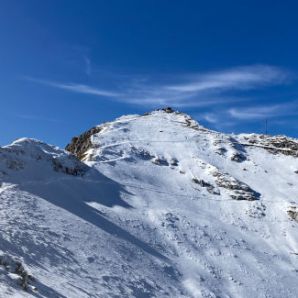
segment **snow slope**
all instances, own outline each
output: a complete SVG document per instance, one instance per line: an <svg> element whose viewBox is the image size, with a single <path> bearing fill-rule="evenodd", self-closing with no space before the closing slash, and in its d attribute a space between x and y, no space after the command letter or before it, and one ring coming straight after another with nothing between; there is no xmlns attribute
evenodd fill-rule
<svg viewBox="0 0 298 298"><path fill-rule="evenodd" d="M298 297L298 218L297 214L298 202L298 143L295 139L257 135L228 135L209 130L201 126L185 114L173 112L169 109L152 112L144 116L133 115L121 117L112 122L100 125L74 139L66 148L76 154L79 158L63 150L32 139L22 139L0 149L0 238L0 285L1 297Z"/></svg>

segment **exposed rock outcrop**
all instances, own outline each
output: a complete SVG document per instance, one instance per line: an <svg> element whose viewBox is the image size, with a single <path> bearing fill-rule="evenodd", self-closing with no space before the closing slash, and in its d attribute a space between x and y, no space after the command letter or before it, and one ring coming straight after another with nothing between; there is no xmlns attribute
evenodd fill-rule
<svg viewBox="0 0 298 298"><path fill-rule="evenodd" d="M19 283L21 287L25 290L29 290L29 288L35 291L35 287L30 284L34 281L34 278L28 272L25 268L21 261L17 260L14 258L8 255L0 255L0 265L4 267L7 272L15 275L18 276Z"/></svg>
<svg viewBox="0 0 298 298"><path fill-rule="evenodd" d="M243 182L240 181L235 178L228 175L228 174L217 172L213 174L216 178L216 184L220 187L222 187L231 191L230 195L232 199L239 200L246 200L251 201L258 200L260 197L260 193L259 193L255 191L249 186Z"/></svg>
<svg viewBox="0 0 298 298"><path fill-rule="evenodd" d="M280 153L286 155L290 155L296 157L298 157L298 142L294 139L284 136L273 136L261 135L257 135L253 134L255 135L245 136L244 138L248 143L242 145L249 146L257 146L265 149L269 152L273 154L277 154Z"/></svg>
<svg viewBox="0 0 298 298"><path fill-rule="evenodd" d="M200 180L196 178L193 178L192 181L197 184L201 186L202 187L206 188L209 193L216 195L220 195L220 194L219 190L210 183L205 181L201 179Z"/></svg>
<svg viewBox="0 0 298 298"><path fill-rule="evenodd" d="M92 146L91 141L91 136L95 134L100 132L102 129L102 127L97 126L90 129L78 136L72 138L71 142L64 149L76 155L81 161L85 156L85 155L88 150Z"/></svg>
<svg viewBox="0 0 298 298"><path fill-rule="evenodd" d="M170 107L165 107L167 108L163 108L162 110L167 113L174 113L175 111Z"/></svg>
<svg viewBox="0 0 298 298"><path fill-rule="evenodd" d="M235 153L231 158L232 161L240 162L239 163L244 161L246 160L246 156L241 153Z"/></svg>
<svg viewBox="0 0 298 298"><path fill-rule="evenodd" d="M298 222L298 210L296 206L291 206L289 210L287 212L290 218Z"/></svg>

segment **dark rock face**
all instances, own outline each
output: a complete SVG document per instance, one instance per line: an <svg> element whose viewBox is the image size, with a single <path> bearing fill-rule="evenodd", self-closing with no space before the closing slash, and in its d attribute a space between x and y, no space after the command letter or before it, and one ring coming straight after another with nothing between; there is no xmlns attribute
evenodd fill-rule
<svg viewBox="0 0 298 298"><path fill-rule="evenodd" d="M230 196L232 199L239 200L245 200L252 201L260 199L261 194L255 191L249 186L243 182L238 180L235 178L228 175L229 174L221 173L218 172L213 175L217 178L216 181L217 186L220 187L230 190Z"/></svg>
<svg viewBox="0 0 298 298"><path fill-rule="evenodd" d="M175 158L172 158L170 162L170 165L175 167L179 165L179 161Z"/></svg>
<svg viewBox="0 0 298 298"><path fill-rule="evenodd" d="M273 154L278 154L278 153L291 156L298 157L298 144L297 140L293 139L283 136L276 136L272 137L263 135L258 135L260 136L254 136L250 138L245 138L248 142L250 145L255 146L261 147L265 149L269 152ZM245 144L246 146L249 144Z"/></svg>
<svg viewBox="0 0 298 298"><path fill-rule="evenodd" d="M76 155L81 161L85 156L85 154L88 149L90 149L91 145L91 136L95 134L100 132L102 129L101 127L94 127L80 135L72 138L71 142L64 149Z"/></svg>
<svg viewBox="0 0 298 298"><path fill-rule="evenodd" d="M167 113L175 113L175 111L170 107L166 107L161 109L156 109L156 111L163 111ZM150 111L149 113L145 113L144 115L150 115Z"/></svg>
<svg viewBox="0 0 298 298"><path fill-rule="evenodd" d="M203 180L202 179L200 180L196 178L193 178L192 181L197 184L201 186L202 187L206 188L209 193L216 195L220 195L220 193L218 189L217 189L211 184L210 183Z"/></svg>
<svg viewBox="0 0 298 298"><path fill-rule="evenodd" d="M222 156L223 156L227 153L227 149L224 147L219 147L216 151L216 153Z"/></svg>
<svg viewBox="0 0 298 298"><path fill-rule="evenodd" d="M169 166L169 164L167 160L163 157L157 157L153 159L152 162L157 165L162 166Z"/></svg>
<svg viewBox="0 0 298 298"><path fill-rule="evenodd" d="M282 153L286 155L289 155L297 157L298 155L298 143L288 138L284 137L277 137L275 138L270 140L270 145L274 147L274 148L272 151L272 153Z"/></svg>
<svg viewBox="0 0 298 298"><path fill-rule="evenodd" d="M246 151L244 146L238 141L234 138L233 137L229 137L230 145L237 151L232 155L231 159L232 161L239 162L239 163L243 162L247 159L246 156Z"/></svg>
<svg viewBox="0 0 298 298"><path fill-rule="evenodd" d="M246 160L246 156L241 153L235 153L231 158L232 161L238 162L240 163Z"/></svg>
<svg viewBox="0 0 298 298"><path fill-rule="evenodd" d="M290 218L298 222L298 208L297 210L296 206L292 206L290 207L291 209L287 211L288 214Z"/></svg>
<svg viewBox="0 0 298 298"><path fill-rule="evenodd" d="M174 113L174 110L170 107L165 107L167 108L163 108L162 110L167 113Z"/></svg>
<svg viewBox="0 0 298 298"><path fill-rule="evenodd" d="M154 158L155 156L151 154L150 153L150 152L143 148L139 148L132 146L131 151L132 155L133 155L144 160L150 160Z"/></svg>
<svg viewBox="0 0 298 298"><path fill-rule="evenodd" d="M276 138L271 140L271 144L275 147L278 148L289 149L298 151L298 143L286 137L276 137Z"/></svg>
<svg viewBox="0 0 298 298"><path fill-rule="evenodd" d="M30 284L35 280L28 272L25 268L21 261L18 260L8 255L1 255L0 258L0 266L3 266L5 270L9 273L13 273L17 275L19 277L17 281L24 290L28 291L30 285L30 289L34 289L36 288Z"/></svg>

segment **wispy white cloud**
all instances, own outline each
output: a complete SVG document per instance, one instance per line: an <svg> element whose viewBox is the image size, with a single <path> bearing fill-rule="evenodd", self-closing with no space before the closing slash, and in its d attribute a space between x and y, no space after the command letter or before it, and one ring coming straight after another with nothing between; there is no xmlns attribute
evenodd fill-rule
<svg viewBox="0 0 298 298"><path fill-rule="evenodd" d="M207 113L203 115L202 114L202 118L206 121L210 123L214 123L213 124L218 122L219 120L217 116L213 113Z"/></svg>
<svg viewBox="0 0 298 298"><path fill-rule="evenodd" d="M241 67L228 70L221 71L199 75L194 76L190 82L183 84L172 85L165 87L171 90L183 92L198 92L214 90L228 90L235 89L233 90L252 89L257 88L263 86L282 83L286 82L289 78L289 74L285 71L276 67L263 65L254 65L256 66Z"/></svg>
<svg viewBox="0 0 298 298"><path fill-rule="evenodd" d="M228 108L221 107L215 109L211 107L208 112L200 113L193 115L199 122L202 121L202 122L206 121L210 126L219 131L224 129L227 130L232 131L238 127L240 122L258 122L261 120L270 119L272 123L279 125L290 125L291 122L294 125L297 121L292 118L296 119L298 114L298 99L293 101L285 102L280 104L276 104L258 105L249 106L247 101L247 106Z"/></svg>
<svg viewBox="0 0 298 298"><path fill-rule="evenodd" d="M278 106L276 105L277 106L259 107L249 107L237 108L233 108L228 111L229 115L236 119L242 120L246 120L263 118L275 116L278 111Z"/></svg>
<svg viewBox="0 0 298 298"><path fill-rule="evenodd" d="M109 97L121 97L121 95L122 94L111 91L103 89L92 87L84 84L68 83L60 83L52 81L47 80L43 80L29 77L24 78L29 81L45 85L52 87L69 91L77 93L94 95L98 96Z"/></svg>
<svg viewBox="0 0 298 298"><path fill-rule="evenodd" d="M109 83L109 89L74 83L62 83L51 81L29 78L30 81L73 92L98 96L113 100L131 104L151 106L171 105L177 107L189 107L210 106L218 104L222 105L245 99L243 97L237 98L229 96L231 91L255 89L270 85L284 84L292 79L288 72L277 67L262 65L253 65L255 66L241 67L208 73L200 73L189 75L182 75L174 78L165 76L158 82L152 78L147 77L143 80L138 76L137 80L132 76L120 82L117 79L117 85L113 85L113 79ZM241 117L237 110L232 110L230 115L237 117ZM87 60L86 66L89 60Z"/></svg>
<svg viewBox="0 0 298 298"><path fill-rule="evenodd" d="M233 118L240 120L249 120L269 118L285 116L296 115L298 114L298 101L294 101L290 102L287 102L287 103L271 105L263 106L244 107L238 108L232 108L228 110L228 114Z"/></svg>
<svg viewBox="0 0 298 298"><path fill-rule="evenodd" d="M109 97L120 97L121 95L120 93L112 92L114 91L109 91L102 89L92 87L87 85L81 84L76 84L70 83L66 84L58 83L50 83L52 84L47 84L61 89L62 89L78 93L94 95L98 96Z"/></svg>

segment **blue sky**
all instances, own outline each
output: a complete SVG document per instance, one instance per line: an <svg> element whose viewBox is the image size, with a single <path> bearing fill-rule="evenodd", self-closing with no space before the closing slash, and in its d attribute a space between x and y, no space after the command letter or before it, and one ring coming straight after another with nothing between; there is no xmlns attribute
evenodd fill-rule
<svg viewBox="0 0 298 298"><path fill-rule="evenodd" d="M0 144L4 145L19 137L34 137L62 147L75 135L95 125L127 113L141 113L165 106L171 106L181 111L188 113L205 126L225 132L264 132L266 119L268 119L268 129L270 134L286 134L298 138L298 32L298 1L232 1L124 0L95 1L37 0L1 0L0 5Z"/></svg>

